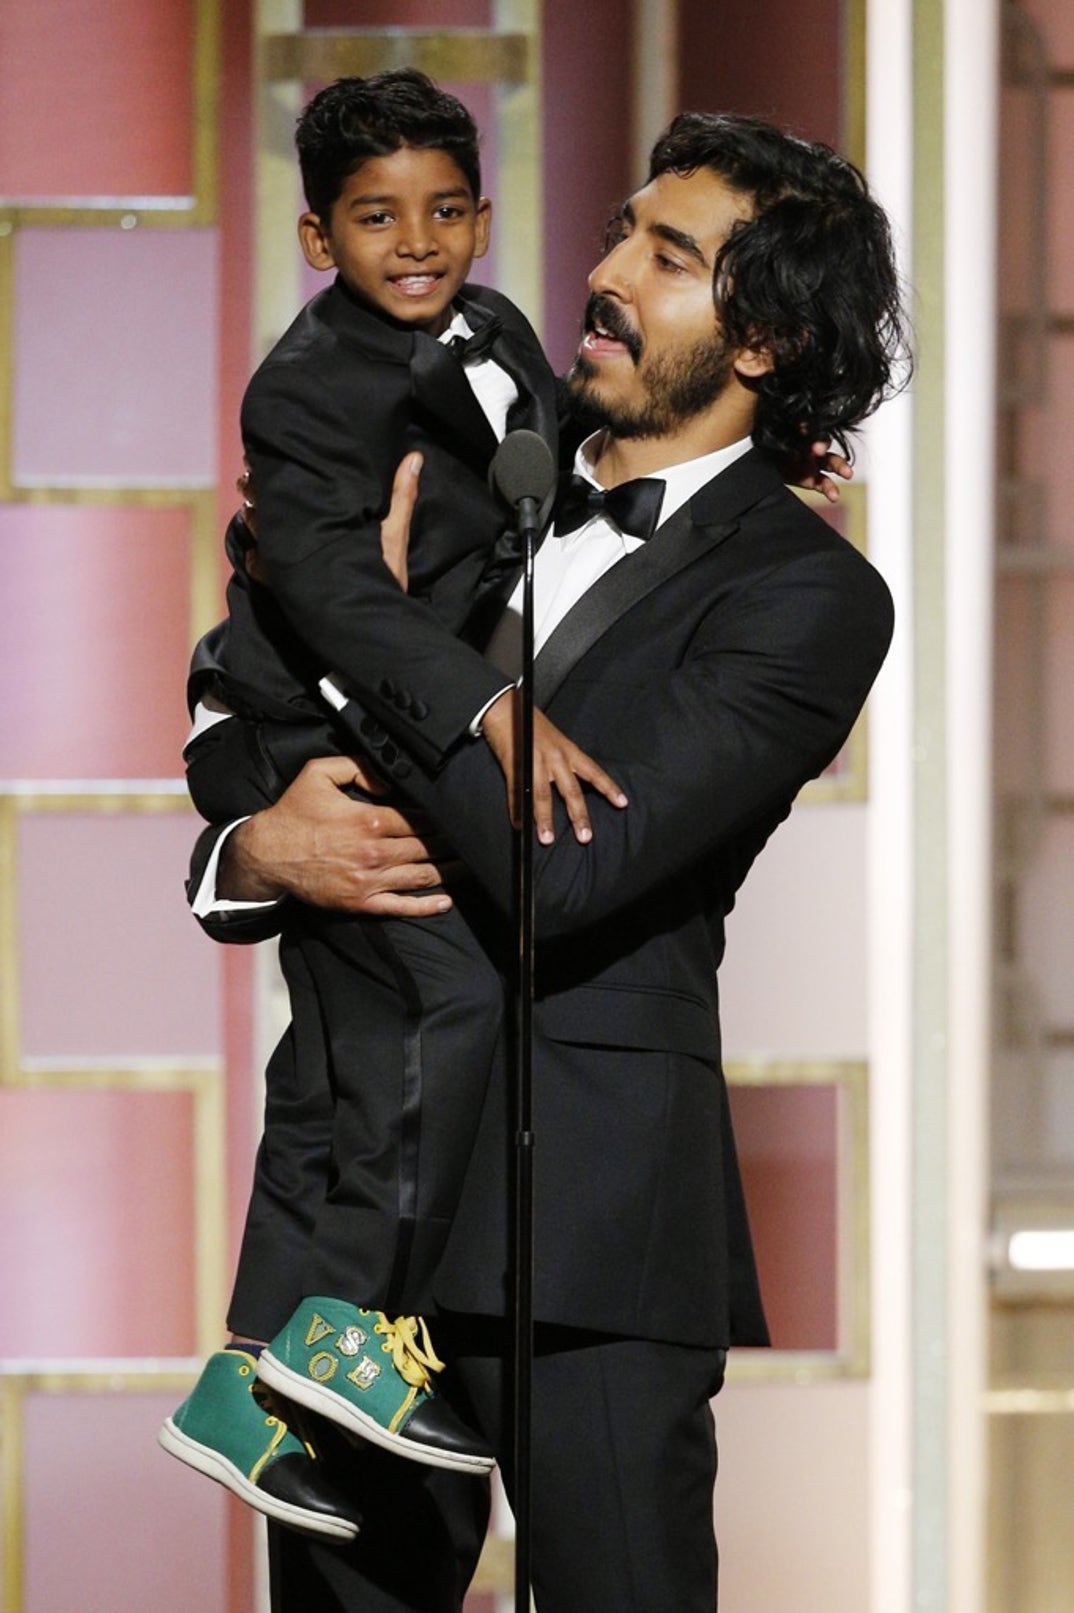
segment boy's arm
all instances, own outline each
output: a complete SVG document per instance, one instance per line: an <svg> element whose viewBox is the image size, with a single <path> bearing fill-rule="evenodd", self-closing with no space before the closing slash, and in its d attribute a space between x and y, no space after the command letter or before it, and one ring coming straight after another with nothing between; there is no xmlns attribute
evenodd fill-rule
<svg viewBox="0 0 1074 1613"><path fill-rule="evenodd" d="M243 408L243 432L252 471L257 506L258 565L279 606L302 641L322 659L324 672L339 672L368 709L425 766L435 770L469 730L475 717L503 688L503 676L443 626L426 604L402 592L381 557L380 523L387 499L375 465L376 450L391 451L387 442L367 443L369 433L346 392L297 365L277 364L260 370L248 390Z"/></svg>

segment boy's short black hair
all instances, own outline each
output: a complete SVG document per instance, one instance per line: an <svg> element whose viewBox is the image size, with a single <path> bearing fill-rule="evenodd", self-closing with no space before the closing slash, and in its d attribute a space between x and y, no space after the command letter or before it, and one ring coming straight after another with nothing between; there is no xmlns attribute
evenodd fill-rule
<svg viewBox="0 0 1074 1613"><path fill-rule="evenodd" d="M651 152L649 180L669 171L683 175L707 167L752 201L752 217L736 226L716 257L713 282L715 303L725 337L736 346L769 349L775 368L755 383L759 400L753 436L760 447L793 460L805 442L827 435L846 450L846 435L909 378L910 359L889 222L857 168L825 145L798 139L760 120L728 114L684 113L676 117Z"/></svg>
<svg viewBox="0 0 1074 1613"><path fill-rule="evenodd" d="M458 99L438 88L428 76L414 69L392 69L367 77L342 77L314 96L298 118L295 137L307 206L325 224L347 178L368 158L389 155L404 146L442 150L456 162L477 202L480 195L480 169L477 127L470 113Z"/></svg>

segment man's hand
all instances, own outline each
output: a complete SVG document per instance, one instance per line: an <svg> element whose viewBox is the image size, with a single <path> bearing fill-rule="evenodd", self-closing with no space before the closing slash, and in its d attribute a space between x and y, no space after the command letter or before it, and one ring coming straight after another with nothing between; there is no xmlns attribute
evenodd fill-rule
<svg viewBox="0 0 1074 1613"><path fill-rule="evenodd" d="M533 812L539 840L546 845L554 840L552 785L562 797L577 840L584 843L592 839L592 829L581 784L588 783L617 807L626 807L627 799L618 785L598 764L568 738L539 709L534 711L534 755ZM520 710L517 692L509 689L488 708L482 720L482 731L505 775L511 821L517 826L519 819L519 781L518 774Z"/></svg>
<svg viewBox="0 0 1074 1613"><path fill-rule="evenodd" d="M419 917L442 913L453 905L446 893L416 894L442 882L441 868L432 860L440 848L420 834L416 825L396 809L379 803L355 801L342 792L351 783L372 791L382 787L352 758L332 756L311 760L274 805L254 815L230 834L224 848L217 886L219 896L238 901L272 901L288 894L314 906L386 916Z"/></svg>
<svg viewBox="0 0 1074 1613"><path fill-rule="evenodd" d="M384 561L405 593L408 588L408 553L411 517L418 493L423 457L418 451L405 455L394 476L389 510L381 524L381 545Z"/></svg>

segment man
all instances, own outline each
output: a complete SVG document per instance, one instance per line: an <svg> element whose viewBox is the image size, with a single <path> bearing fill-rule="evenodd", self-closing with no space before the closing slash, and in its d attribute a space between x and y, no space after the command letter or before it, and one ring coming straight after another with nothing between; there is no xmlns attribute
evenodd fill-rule
<svg viewBox="0 0 1074 1613"><path fill-rule="evenodd" d="M537 1354L534 1379L534 1581L539 1613L628 1608L645 1613L712 1613L717 1593L711 1502L716 1452L709 1401L720 1385L728 1345L766 1343L720 1060L716 983L727 913L751 863L802 787L842 746L885 654L891 631L891 600L873 569L784 488L778 464L815 436L843 438L889 391L903 336L887 222L854 169L831 153L746 119L684 114L656 145L648 182L623 208L608 253L591 277L586 329L569 385L599 427L578 453L576 475L538 557L535 698L555 723L608 767L630 799L625 812L592 798L593 842L563 832L536 848L537 931L541 940L535 1056ZM238 828L225 846L221 887L235 899L289 897L370 911L416 881L425 848L388 809L358 808L338 793L356 769L341 758L310 767L277 805ZM458 1609L477 1536L472 1480L393 1477L355 1547L337 1553L288 1541L276 1568L279 1607ZM508 1464L503 1422L509 1121L505 1081L494 1078L464 1192L435 1285L455 1395ZM461 745L433 777L369 722L366 730L379 770L425 813L490 899L489 952L510 957L511 843L500 774L487 746ZM510 669L510 609L487 653ZM361 872L340 873L358 847Z"/></svg>

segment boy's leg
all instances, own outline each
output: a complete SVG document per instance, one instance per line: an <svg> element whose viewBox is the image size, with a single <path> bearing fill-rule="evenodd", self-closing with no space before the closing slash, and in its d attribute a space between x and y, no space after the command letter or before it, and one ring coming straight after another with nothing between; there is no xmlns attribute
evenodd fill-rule
<svg viewBox="0 0 1074 1613"><path fill-rule="evenodd" d="M502 1022L503 985L455 908L433 921L379 921L320 913L301 916L301 949L318 991L335 1105L332 1169L328 1189L310 1244L304 1302L260 1358L260 1374L273 1388L352 1432L420 1462L474 1472L491 1466L491 1453L434 1393L430 1371L440 1366L423 1323L408 1314L429 1307L432 1276L444 1244L470 1155Z"/></svg>

